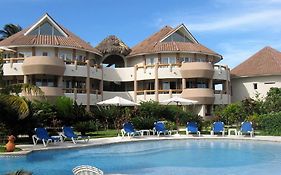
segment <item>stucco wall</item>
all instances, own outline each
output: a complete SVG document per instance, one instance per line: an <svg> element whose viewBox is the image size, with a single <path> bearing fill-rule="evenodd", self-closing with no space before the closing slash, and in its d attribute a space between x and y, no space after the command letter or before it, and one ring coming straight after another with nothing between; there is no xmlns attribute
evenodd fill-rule
<svg viewBox="0 0 281 175"><path fill-rule="evenodd" d="M259 93L262 98L266 96L267 93L271 87L276 87L280 88L281 86L281 75L277 76L272 76L254 77L234 78L231 79L232 89L232 102L240 101L244 99L249 97L254 98L257 93ZM257 83L257 88L255 91L253 83Z"/></svg>

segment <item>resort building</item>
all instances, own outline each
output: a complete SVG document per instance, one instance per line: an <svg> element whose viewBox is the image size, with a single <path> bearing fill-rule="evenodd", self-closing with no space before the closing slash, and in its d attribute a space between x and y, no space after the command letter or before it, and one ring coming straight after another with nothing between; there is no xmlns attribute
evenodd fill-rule
<svg viewBox="0 0 281 175"><path fill-rule="evenodd" d="M232 96L232 102L240 101L246 98L254 98L258 94L260 98L264 98L269 90L273 87L281 88L281 52L278 51L270 47L265 47L252 56L242 63L233 69L231 71Z"/></svg>
<svg viewBox="0 0 281 175"><path fill-rule="evenodd" d="M46 97L51 100L59 96L65 96L70 97L87 106L88 110L91 105L95 105L97 102L118 96L137 102L153 100L160 101L168 99L175 96L180 96L184 98L199 101L193 108L198 114L204 117L211 116L214 105L228 104L231 102L230 95L230 69L226 66L217 64L222 58L222 56L200 44L189 31L183 23L175 28L166 26L135 46L130 48L123 42L115 36L110 36L106 38L97 46L93 47L60 25L46 13L40 20L30 27L0 42L0 46L6 47L15 51L14 53L8 53L4 54L5 58L4 71L4 78L7 84L26 83L30 83L39 86L44 92Z"/></svg>

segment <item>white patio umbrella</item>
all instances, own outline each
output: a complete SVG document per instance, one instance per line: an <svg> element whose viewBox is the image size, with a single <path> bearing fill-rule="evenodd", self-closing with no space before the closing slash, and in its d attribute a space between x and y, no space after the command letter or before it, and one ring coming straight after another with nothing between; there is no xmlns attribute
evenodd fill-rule
<svg viewBox="0 0 281 175"><path fill-rule="evenodd" d="M174 97L166 100L160 101L160 104L171 105L180 105L178 104L183 105L190 105L198 103L198 101L192 100L187 99L179 97Z"/></svg>
<svg viewBox="0 0 281 175"><path fill-rule="evenodd" d="M98 102L97 105L101 105L105 106L107 105L122 106L135 106L139 104L136 103L131 101L118 96L115 96L115 97L104 101Z"/></svg>

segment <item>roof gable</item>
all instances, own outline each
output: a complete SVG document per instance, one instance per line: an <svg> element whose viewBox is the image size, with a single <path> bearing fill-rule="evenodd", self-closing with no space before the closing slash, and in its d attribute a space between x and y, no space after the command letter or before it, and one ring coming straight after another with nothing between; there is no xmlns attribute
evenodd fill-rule
<svg viewBox="0 0 281 175"><path fill-rule="evenodd" d="M199 43L195 38L189 31L184 24L182 24L180 25L167 34L165 37L160 40L160 42L169 42L173 41L178 42L190 42L198 44Z"/></svg>
<svg viewBox="0 0 281 175"><path fill-rule="evenodd" d="M50 35L61 36L68 37L68 35L53 19L47 14L45 14L42 18L27 30L24 34L25 36L28 35Z"/></svg>
<svg viewBox="0 0 281 175"><path fill-rule="evenodd" d="M240 64L233 69L231 71L232 76L240 77L257 76L272 75L276 75L281 74L281 52L270 47L265 47L256 53L245 61Z"/></svg>

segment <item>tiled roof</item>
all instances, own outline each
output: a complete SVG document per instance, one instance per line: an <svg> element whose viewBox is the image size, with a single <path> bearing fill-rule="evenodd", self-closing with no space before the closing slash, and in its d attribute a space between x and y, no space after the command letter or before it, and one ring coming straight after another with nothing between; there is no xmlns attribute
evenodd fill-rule
<svg viewBox="0 0 281 175"><path fill-rule="evenodd" d="M25 33L29 28L21 31L4 40L0 42L0 46L8 46L6 47L13 46L21 46L25 45L32 46L38 46L42 45L47 46L45 45L64 47L76 48L77 49L86 50L90 52L93 52L97 54L102 55L101 54L98 50L87 43L71 32L64 28L60 26L68 36L68 37L61 36L41 35L24 35Z"/></svg>
<svg viewBox="0 0 281 175"><path fill-rule="evenodd" d="M204 53L209 54L216 55L220 58L222 56L213 51L198 43L186 42L173 42L175 41L169 42L160 42L160 41L172 32L175 30L170 26L166 26L160 30L159 32L155 33L143 41L132 48L132 51L129 56L133 56L135 55L151 53L172 52L179 52L184 51L193 53Z"/></svg>
<svg viewBox="0 0 281 175"><path fill-rule="evenodd" d="M252 56L242 63L233 69L231 71L232 76L253 76L268 75L272 75L281 74L281 52L278 51L270 47L265 47Z"/></svg>

